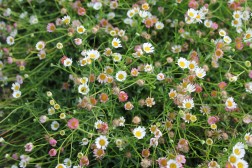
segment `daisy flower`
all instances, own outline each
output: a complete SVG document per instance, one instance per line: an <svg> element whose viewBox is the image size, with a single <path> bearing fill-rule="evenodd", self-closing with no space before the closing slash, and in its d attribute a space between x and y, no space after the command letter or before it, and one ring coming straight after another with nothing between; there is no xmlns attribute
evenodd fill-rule
<svg viewBox="0 0 252 168"><path fill-rule="evenodd" d="M40 50L38 54L37 54L40 60L45 59L46 58L46 54L45 50Z"/></svg>
<svg viewBox="0 0 252 168"><path fill-rule="evenodd" d="M249 168L248 162L244 161L246 160L240 159L239 159L235 165L235 167L240 168Z"/></svg>
<svg viewBox="0 0 252 168"><path fill-rule="evenodd" d="M188 61L184 58L180 57L178 60L178 63L176 64L178 64L180 68L184 69L188 68Z"/></svg>
<svg viewBox="0 0 252 168"><path fill-rule="evenodd" d="M211 110L209 106L208 105L204 105L200 107L200 111L203 115L208 114L206 115L210 114Z"/></svg>
<svg viewBox="0 0 252 168"><path fill-rule="evenodd" d="M59 164L54 168L68 168L63 164Z"/></svg>
<svg viewBox="0 0 252 168"><path fill-rule="evenodd" d="M205 19L204 24L207 28L211 28L213 22L210 20L206 20Z"/></svg>
<svg viewBox="0 0 252 168"><path fill-rule="evenodd" d="M44 49L45 45L45 42L43 41L39 41L36 45L36 49L39 51Z"/></svg>
<svg viewBox="0 0 252 168"><path fill-rule="evenodd" d="M114 63L115 62L120 62L122 58L122 55L119 53L113 53L112 55Z"/></svg>
<svg viewBox="0 0 252 168"><path fill-rule="evenodd" d="M163 73L159 73L158 75L157 73L157 80L161 81L165 79L165 75Z"/></svg>
<svg viewBox="0 0 252 168"><path fill-rule="evenodd" d="M168 162L167 158L163 157L162 157L157 160L157 161L159 165L159 168L167 168L167 164Z"/></svg>
<svg viewBox="0 0 252 168"><path fill-rule="evenodd" d="M233 151L232 149L234 155L239 158L243 158L245 155L245 153L244 144L240 143L238 143L233 147Z"/></svg>
<svg viewBox="0 0 252 168"><path fill-rule="evenodd" d="M100 129L104 123L103 121L99 120L97 121L96 121L94 125L96 129Z"/></svg>
<svg viewBox="0 0 252 168"><path fill-rule="evenodd" d="M143 51L147 53L153 53L154 52L154 48L151 43L144 43L142 47L143 47Z"/></svg>
<svg viewBox="0 0 252 168"><path fill-rule="evenodd" d="M93 153L94 155L97 159L101 159L105 154L105 151L102 149L94 149Z"/></svg>
<svg viewBox="0 0 252 168"><path fill-rule="evenodd" d="M220 166L217 162L212 160L212 161L208 163L208 168L220 168Z"/></svg>
<svg viewBox="0 0 252 168"><path fill-rule="evenodd" d="M227 35L226 31L222 29L219 30L219 35L223 37Z"/></svg>
<svg viewBox="0 0 252 168"><path fill-rule="evenodd" d="M77 33L82 34L87 30L83 27L85 26L80 25L82 26L78 26L77 29L76 27Z"/></svg>
<svg viewBox="0 0 252 168"><path fill-rule="evenodd" d="M202 68L198 68L200 67L196 68L195 72L197 77L202 79L202 77L203 79L206 74L205 70Z"/></svg>
<svg viewBox="0 0 252 168"><path fill-rule="evenodd" d="M244 42L248 42L252 41L252 29L249 28L249 30L248 28L243 38Z"/></svg>
<svg viewBox="0 0 252 168"><path fill-rule="evenodd" d="M188 69L192 71L195 71L196 67L197 69L198 67L197 63L193 60L194 61L188 61Z"/></svg>
<svg viewBox="0 0 252 168"><path fill-rule="evenodd" d="M107 81L107 75L104 73L100 73L97 78L98 82L102 84L102 83L106 83Z"/></svg>
<svg viewBox="0 0 252 168"><path fill-rule="evenodd" d="M67 125L70 129L77 129L79 125L79 120L75 118L70 118L72 119L68 120Z"/></svg>
<svg viewBox="0 0 252 168"><path fill-rule="evenodd" d="M80 141L80 145L84 146L88 144L89 142L89 140L87 138L83 138L81 142Z"/></svg>
<svg viewBox="0 0 252 168"><path fill-rule="evenodd" d="M187 14L187 16L188 16L193 19L195 19L197 15L197 13L198 13L195 9L192 8L188 9Z"/></svg>
<svg viewBox="0 0 252 168"><path fill-rule="evenodd" d="M239 159L236 155L232 154L231 154L228 159L229 162L234 165L235 164L237 163Z"/></svg>
<svg viewBox="0 0 252 168"><path fill-rule="evenodd" d="M64 59L63 65L66 67L68 67L72 65L72 59L71 58L68 58Z"/></svg>
<svg viewBox="0 0 252 168"><path fill-rule="evenodd" d="M72 164L72 162L69 158L65 158L67 159L64 159L63 163L64 161L64 166L65 164L67 168L71 168Z"/></svg>
<svg viewBox="0 0 252 168"><path fill-rule="evenodd" d="M150 64L146 64L144 68L144 71L148 73L149 73L153 72L154 69L152 65Z"/></svg>
<svg viewBox="0 0 252 168"><path fill-rule="evenodd" d="M131 18L135 15L135 13L134 9L131 9L127 11L127 15L130 19Z"/></svg>
<svg viewBox="0 0 252 168"><path fill-rule="evenodd" d="M146 133L145 129L146 130L144 127L138 126L140 127L135 128L133 131L134 136L138 139L143 139L146 134Z"/></svg>
<svg viewBox="0 0 252 168"><path fill-rule="evenodd" d="M234 109L238 106L237 105L234 101L233 97L230 97L226 100L225 104L226 108L230 109Z"/></svg>
<svg viewBox="0 0 252 168"><path fill-rule="evenodd" d="M78 92L82 94L83 95L87 95L89 91L89 89L88 85L84 84L80 84L82 85L79 85L78 90Z"/></svg>
<svg viewBox="0 0 252 168"><path fill-rule="evenodd" d="M225 43L230 44L232 41L232 39L228 36L224 36L223 39Z"/></svg>
<svg viewBox="0 0 252 168"><path fill-rule="evenodd" d="M182 103L182 107L185 109L191 110L189 109L192 109L194 107L194 103L193 99L184 99Z"/></svg>
<svg viewBox="0 0 252 168"><path fill-rule="evenodd" d="M196 88L195 89L195 85L189 83L186 87L186 91L191 93L194 92L195 92Z"/></svg>
<svg viewBox="0 0 252 168"><path fill-rule="evenodd" d="M116 38L115 37L112 41L112 45L115 49L116 48L122 47L120 39Z"/></svg>
<svg viewBox="0 0 252 168"><path fill-rule="evenodd" d="M66 15L68 16L64 16L62 19L62 22L67 25L70 24L71 19L70 16Z"/></svg>
<svg viewBox="0 0 252 168"><path fill-rule="evenodd" d="M177 53L181 52L181 45L173 45L175 46L171 46L173 47L171 48L173 53Z"/></svg>
<svg viewBox="0 0 252 168"><path fill-rule="evenodd" d="M55 31L56 29L56 27L54 23L48 23L47 27L45 28L47 28L47 32L51 32L50 33Z"/></svg>
<svg viewBox="0 0 252 168"><path fill-rule="evenodd" d="M147 107L153 107L151 106L155 105L155 103L154 98L148 97L147 99L146 97L145 103Z"/></svg>
<svg viewBox="0 0 252 168"><path fill-rule="evenodd" d="M118 119L119 125L120 126L126 126L124 125L125 121L125 118L123 116Z"/></svg>
<svg viewBox="0 0 252 168"><path fill-rule="evenodd" d="M106 137L107 136L100 135L99 137L95 139L95 143L97 148L100 149L104 149L105 150L108 145L109 142L108 141Z"/></svg>
<svg viewBox="0 0 252 168"><path fill-rule="evenodd" d="M170 99L174 99L177 95L177 94L176 90L173 89L172 88L168 94Z"/></svg>
<svg viewBox="0 0 252 168"><path fill-rule="evenodd" d="M55 131L58 130L59 126L60 126L58 122L57 121L53 121L51 124L51 129Z"/></svg>
<svg viewBox="0 0 252 168"><path fill-rule="evenodd" d="M155 23L155 28L158 30L160 30L164 28L164 24L162 22L159 22Z"/></svg>
<svg viewBox="0 0 252 168"><path fill-rule="evenodd" d="M91 49L93 50L88 50L86 54L87 54L87 56L91 59L96 60L100 57L100 53L96 50Z"/></svg>
<svg viewBox="0 0 252 168"><path fill-rule="evenodd" d="M19 98L21 95L21 91L17 90L18 91L14 91L12 95L14 98Z"/></svg>
<svg viewBox="0 0 252 168"><path fill-rule="evenodd" d="M239 20L237 19L241 19L242 15L241 11L234 11L233 14L233 18Z"/></svg>
<svg viewBox="0 0 252 168"><path fill-rule="evenodd" d="M175 161L177 160L169 159L171 160L168 160L167 164L167 168L180 168L179 164Z"/></svg>
<svg viewBox="0 0 252 168"><path fill-rule="evenodd" d="M14 91L18 91L20 88L20 84L18 82L14 82L16 83L13 83L11 89Z"/></svg>
<svg viewBox="0 0 252 168"><path fill-rule="evenodd" d="M116 80L120 82L122 82L126 80L127 74L125 71L118 71L116 74Z"/></svg>
<svg viewBox="0 0 252 168"><path fill-rule="evenodd" d="M13 45L15 42L13 37L12 36L8 36L6 39L7 44L9 45Z"/></svg>

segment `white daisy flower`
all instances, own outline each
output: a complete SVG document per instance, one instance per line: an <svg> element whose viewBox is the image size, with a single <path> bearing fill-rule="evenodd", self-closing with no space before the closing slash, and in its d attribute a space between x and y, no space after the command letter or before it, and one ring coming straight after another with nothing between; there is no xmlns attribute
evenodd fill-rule
<svg viewBox="0 0 252 168"><path fill-rule="evenodd" d="M13 83L11 89L14 91L18 91L20 88L20 84L18 82L14 82L16 83Z"/></svg>
<svg viewBox="0 0 252 168"><path fill-rule="evenodd" d="M100 149L106 149L107 145L108 147L108 143L109 143L107 138L105 137L107 136L100 135L99 137L95 139L95 143L97 148Z"/></svg>
<svg viewBox="0 0 252 168"><path fill-rule="evenodd" d="M234 155L239 158L243 158L245 155L245 153L244 144L240 143L238 143L233 147L233 151L232 149Z"/></svg>
<svg viewBox="0 0 252 168"><path fill-rule="evenodd" d="M68 16L64 16L62 19L62 22L67 25L70 24L71 19L70 16L66 15Z"/></svg>
<svg viewBox="0 0 252 168"><path fill-rule="evenodd" d="M188 61L184 58L180 57L178 60L178 64L180 68L184 69L188 68Z"/></svg>
<svg viewBox="0 0 252 168"><path fill-rule="evenodd" d="M207 28L211 28L213 22L210 20L206 20L205 19L204 24Z"/></svg>
<svg viewBox="0 0 252 168"><path fill-rule="evenodd" d="M193 19L195 19L197 15L197 13L198 13L195 9L192 8L188 9L187 14L187 16L188 16Z"/></svg>
<svg viewBox="0 0 252 168"><path fill-rule="evenodd" d="M195 85L189 83L186 87L186 91L191 93L194 92L195 92L196 88L195 89Z"/></svg>
<svg viewBox="0 0 252 168"><path fill-rule="evenodd" d="M204 69L202 68L198 68L200 67L196 68L195 72L197 77L202 79L203 78L205 77L206 73Z"/></svg>
<svg viewBox="0 0 252 168"><path fill-rule="evenodd" d="M239 160L239 158L233 154L231 154L228 159L228 160L232 165L236 164Z"/></svg>
<svg viewBox="0 0 252 168"><path fill-rule="evenodd" d="M14 98L19 98L21 95L21 91L17 90L18 91L14 91L12 95Z"/></svg>
<svg viewBox="0 0 252 168"><path fill-rule="evenodd" d="M192 109L194 107L194 103L193 99L184 99L182 103L182 107L185 109L191 110L189 109Z"/></svg>
<svg viewBox="0 0 252 168"><path fill-rule="evenodd" d="M83 27L85 26L79 26L75 29L77 29L77 33L82 34L87 30Z"/></svg>
<svg viewBox="0 0 252 168"><path fill-rule="evenodd" d="M115 48L117 48L122 47L120 39L116 38L113 38L112 42L112 46Z"/></svg>
<svg viewBox="0 0 252 168"><path fill-rule="evenodd" d="M54 168L68 168L63 164L59 164Z"/></svg>
<svg viewBox="0 0 252 168"><path fill-rule="evenodd" d="M122 58L122 55L119 53L113 53L112 55L114 63L115 62L120 62Z"/></svg>
<svg viewBox="0 0 252 168"><path fill-rule="evenodd" d="M131 18L135 15L135 10L133 9L131 9L127 11L127 15L130 19Z"/></svg>
<svg viewBox="0 0 252 168"><path fill-rule="evenodd" d="M246 160L240 159L239 159L235 165L235 167L240 168L249 168L248 162L244 161Z"/></svg>
<svg viewBox="0 0 252 168"><path fill-rule="evenodd" d="M138 139L143 139L146 134L146 133L145 129L146 130L144 127L138 126L140 127L135 128L133 131L134 136Z"/></svg>
<svg viewBox="0 0 252 168"><path fill-rule="evenodd" d="M158 21L157 23L156 21L155 28L158 30L160 30L164 28L164 24L163 23Z"/></svg>
<svg viewBox="0 0 252 168"><path fill-rule="evenodd" d="M242 12L240 11L234 11L232 16L233 16L234 19L238 19L237 20L242 18Z"/></svg>
<svg viewBox="0 0 252 168"><path fill-rule="evenodd" d="M83 95L87 95L89 91L89 88L87 84L82 84L78 86L78 92L82 94Z"/></svg>
<svg viewBox="0 0 252 168"><path fill-rule="evenodd" d="M116 80L120 82L122 82L126 80L127 74L125 71L118 71L116 74Z"/></svg>
<svg viewBox="0 0 252 168"><path fill-rule="evenodd" d="M171 49L173 53L180 53L181 51L181 45L176 45L172 46L172 47Z"/></svg>
<svg viewBox="0 0 252 168"><path fill-rule="evenodd" d="M45 46L45 42L43 41L39 41L36 45L36 49L39 51L43 50Z"/></svg>
<svg viewBox="0 0 252 168"><path fill-rule="evenodd" d="M149 73L153 72L154 69L152 65L150 64L146 64L144 68L144 71L148 73Z"/></svg>
<svg viewBox="0 0 252 168"><path fill-rule="evenodd" d="M102 3L100 2L95 2L93 6L93 9L98 10L100 10L102 7Z"/></svg>
<svg viewBox="0 0 252 168"><path fill-rule="evenodd" d="M126 126L124 125L125 121L125 118L123 116L118 119L119 123L119 126Z"/></svg>
<svg viewBox="0 0 252 168"><path fill-rule="evenodd" d="M188 61L188 69L192 71L195 71L196 67L197 69L198 67L197 63L193 60L194 61Z"/></svg>
<svg viewBox="0 0 252 168"><path fill-rule="evenodd" d="M225 104L226 108L230 109L234 109L238 106L237 105L234 101L233 97L230 97L226 100Z"/></svg>
<svg viewBox="0 0 252 168"><path fill-rule="evenodd" d="M10 36L9 35L6 39L7 44L9 45L13 45L15 42L14 37Z"/></svg>
<svg viewBox="0 0 252 168"><path fill-rule="evenodd" d="M60 126L58 122L57 121L53 121L51 124L51 129L55 131L58 130L59 126Z"/></svg>
<svg viewBox="0 0 252 168"><path fill-rule="evenodd" d="M168 159L167 166L166 168L179 168L180 167L176 160L170 159L169 161Z"/></svg>
<svg viewBox="0 0 252 168"><path fill-rule="evenodd" d="M64 159L63 163L64 161L64 166L65 164L67 168L71 168L72 164L72 162L69 158L65 158L67 159Z"/></svg>
<svg viewBox="0 0 252 168"><path fill-rule="evenodd" d="M96 50L92 49L93 50L88 50L86 54L87 54L87 56L91 59L96 60L100 57L100 53Z"/></svg>
<svg viewBox="0 0 252 168"><path fill-rule="evenodd" d="M219 35L223 37L227 35L226 31L222 29L219 30Z"/></svg>
<svg viewBox="0 0 252 168"><path fill-rule="evenodd" d="M72 64L72 59L70 58L66 58L63 63L64 66L67 67L71 66Z"/></svg>
<svg viewBox="0 0 252 168"><path fill-rule="evenodd" d="M80 141L80 145L85 146L89 143L89 140L87 138L83 138L81 142Z"/></svg>
<svg viewBox="0 0 252 168"><path fill-rule="evenodd" d="M243 38L244 42L251 42L252 40L252 29L250 28L248 29L247 30Z"/></svg>
<svg viewBox="0 0 252 168"><path fill-rule="evenodd" d="M151 43L144 43L143 46L143 51L147 53L153 53L154 52L154 48Z"/></svg>

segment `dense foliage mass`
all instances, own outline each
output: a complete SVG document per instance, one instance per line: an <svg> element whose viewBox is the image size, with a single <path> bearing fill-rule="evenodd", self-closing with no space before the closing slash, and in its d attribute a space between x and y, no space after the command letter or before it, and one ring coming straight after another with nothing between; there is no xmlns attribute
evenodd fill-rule
<svg viewBox="0 0 252 168"><path fill-rule="evenodd" d="M251 66L252 40L252 16L251 11L252 1L246 0L88 0L0 0L0 118L0 167L17 168L33 167L40 168L124 167L193 168L247 168L252 166L252 114L251 109L252 95L252 70Z"/></svg>

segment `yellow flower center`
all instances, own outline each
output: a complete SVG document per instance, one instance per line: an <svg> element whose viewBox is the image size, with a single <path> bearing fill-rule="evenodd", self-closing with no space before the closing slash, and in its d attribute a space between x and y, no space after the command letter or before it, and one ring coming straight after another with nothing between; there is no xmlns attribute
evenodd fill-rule
<svg viewBox="0 0 252 168"><path fill-rule="evenodd" d="M187 102L185 105L185 107L189 109L189 107L190 109L192 105L191 104L191 103Z"/></svg>
<svg viewBox="0 0 252 168"><path fill-rule="evenodd" d="M142 134L141 131L136 131L135 134L136 137L141 137Z"/></svg>
<svg viewBox="0 0 252 168"><path fill-rule="evenodd" d="M99 142L99 143L101 146L105 146L106 142L104 139L101 139Z"/></svg>

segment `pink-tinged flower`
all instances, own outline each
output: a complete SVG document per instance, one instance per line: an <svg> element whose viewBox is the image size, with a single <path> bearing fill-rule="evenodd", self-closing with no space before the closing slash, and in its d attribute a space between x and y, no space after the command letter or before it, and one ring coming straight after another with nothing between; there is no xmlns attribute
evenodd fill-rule
<svg viewBox="0 0 252 168"><path fill-rule="evenodd" d="M40 123L45 123L47 120L48 119L46 115L42 115L41 117L40 115L39 121L40 119Z"/></svg>
<svg viewBox="0 0 252 168"><path fill-rule="evenodd" d="M220 119L216 116L210 116L208 119L208 124L211 125L217 123L219 120Z"/></svg>
<svg viewBox="0 0 252 168"><path fill-rule="evenodd" d="M252 70L250 70L249 73L249 77L252 78Z"/></svg>
<svg viewBox="0 0 252 168"><path fill-rule="evenodd" d="M71 129L77 129L79 125L79 123L78 119L74 118L73 118L69 120L68 121L67 126Z"/></svg>
<svg viewBox="0 0 252 168"><path fill-rule="evenodd" d="M47 31L50 32L54 32L56 29L56 27L54 23L48 23L47 27Z"/></svg>
<svg viewBox="0 0 252 168"><path fill-rule="evenodd" d="M236 42L236 49L238 50L242 50L244 46L244 44L243 43L239 41L240 42Z"/></svg>
<svg viewBox="0 0 252 168"><path fill-rule="evenodd" d="M89 160L87 156L84 156L80 158L80 166L88 166L89 164Z"/></svg>
<svg viewBox="0 0 252 168"><path fill-rule="evenodd" d="M199 5L197 1L193 0L190 0L189 4L188 2L188 7L190 8L197 9Z"/></svg>
<svg viewBox="0 0 252 168"><path fill-rule="evenodd" d="M49 144L54 147L55 145L56 147L57 142L54 138L50 138L49 140Z"/></svg>
<svg viewBox="0 0 252 168"><path fill-rule="evenodd" d="M86 14L86 9L82 7L79 7L78 10L78 15L82 16Z"/></svg>
<svg viewBox="0 0 252 168"><path fill-rule="evenodd" d="M198 93L202 92L202 90L203 90L201 86L197 84L195 84L195 92Z"/></svg>
<svg viewBox="0 0 252 168"><path fill-rule="evenodd" d="M4 53L8 55L9 53L9 49L7 48L3 48Z"/></svg>
<svg viewBox="0 0 252 168"><path fill-rule="evenodd" d="M51 150L50 148L49 154L51 157L56 156L57 152L57 150L53 148Z"/></svg>
<svg viewBox="0 0 252 168"><path fill-rule="evenodd" d="M134 48L135 53L136 52L142 49L141 45L136 45Z"/></svg>
<svg viewBox="0 0 252 168"><path fill-rule="evenodd" d="M16 82L20 84L24 83L23 82L23 77L19 75L17 75L16 78Z"/></svg>
<svg viewBox="0 0 252 168"><path fill-rule="evenodd" d="M128 100L128 94L126 92L122 91L121 91L118 96L120 102L124 102Z"/></svg>
<svg viewBox="0 0 252 168"><path fill-rule="evenodd" d="M74 41L76 45L81 45L82 43L82 39L78 38L75 38Z"/></svg>
<svg viewBox="0 0 252 168"><path fill-rule="evenodd" d="M168 159L164 157L162 157L157 160L157 161L159 165L159 168L167 168L167 165Z"/></svg>
<svg viewBox="0 0 252 168"><path fill-rule="evenodd" d="M213 22L211 26L211 28L215 30L218 29L218 24L215 22Z"/></svg>
<svg viewBox="0 0 252 168"><path fill-rule="evenodd" d="M60 60L63 65L64 63L64 62L67 58L68 60L68 57L64 55Z"/></svg>
<svg viewBox="0 0 252 168"><path fill-rule="evenodd" d="M106 134L108 130L108 124L104 122L105 123L102 123L99 129L99 132L103 133L101 134Z"/></svg>
<svg viewBox="0 0 252 168"><path fill-rule="evenodd" d="M12 57L8 57L7 60L8 64L12 64L13 62L13 58Z"/></svg>
<svg viewBox="0 0 252 168"><path fill-rule="evenodd" d="M177 155L176 157L176 161L180 164L184 164L186 163L186 160L184 155ZM182 166L183 165L181 165L181 166Z"/></svg>
<svg viewBox="0 0 252 168"><path fill-rule="evenodd" d="M186 153L189 151L189 145L188 140L181 138L178 143L177 148L179 151Z"/></svg>
<svg viewBox="0 0 252 168"><path fill-rule="evenodd" d="M19 157L17 153L14 153L12 156L12 157L14 160L18 160Z"/></svg>
<svg viewBox="0 0 252 168"><path fill-rule="evenodd" d="M222 91L227 85L227 83L223 81L219 83L218 86Z"/></svg>
<svg viewBox="0 0 252 168"><path fill-rule="evenodd" d="M24 146L25 148L26 153L27 152L31 152L32 151L34 147L32 143L30 143L32 142L28 143Z"/></svg>

